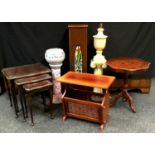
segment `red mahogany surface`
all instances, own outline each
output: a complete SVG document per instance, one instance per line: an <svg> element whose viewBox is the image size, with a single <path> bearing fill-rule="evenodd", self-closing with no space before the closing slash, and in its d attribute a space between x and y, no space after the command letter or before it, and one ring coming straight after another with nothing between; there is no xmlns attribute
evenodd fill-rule
<svg viewBox="0 0 155 155"><path fill-rule="evenodd" d="M115 79L115 78L116 77L112 76L96 75L88 73L85 73L75 72L70 71L68 72L62 76L57 79L60 82L70 84L80 85L82 86L95 87L104 89L108 89L111 85Z"/></svg>

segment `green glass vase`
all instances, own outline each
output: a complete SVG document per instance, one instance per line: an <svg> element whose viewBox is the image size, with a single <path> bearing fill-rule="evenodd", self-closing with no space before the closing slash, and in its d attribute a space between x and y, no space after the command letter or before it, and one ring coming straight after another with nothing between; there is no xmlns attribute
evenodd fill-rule
<svg viewBox="0 0 155 155"><path fill-rule="evenodd" d="M74 68L75 72L82 72L82 65L83 67L82 60L82 53L81 49L79 45L77 45L75 50L74 63Z"/></svg>

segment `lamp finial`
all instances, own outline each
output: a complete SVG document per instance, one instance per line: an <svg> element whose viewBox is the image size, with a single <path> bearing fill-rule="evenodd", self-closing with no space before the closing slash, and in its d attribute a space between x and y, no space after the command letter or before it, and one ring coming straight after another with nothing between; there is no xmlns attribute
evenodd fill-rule
<svg viewBox="0 0 155 155"><path fill-rule="evenodd" d="M103 23L100 23L100 26L98 27L103 28Z"/></svg>

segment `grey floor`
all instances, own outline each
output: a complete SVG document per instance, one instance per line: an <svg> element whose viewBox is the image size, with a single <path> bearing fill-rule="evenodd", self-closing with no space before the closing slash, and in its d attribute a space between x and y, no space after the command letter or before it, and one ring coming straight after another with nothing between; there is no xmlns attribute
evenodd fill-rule
<svg viewBox="0 0 155 155"><path fill-rule="evenodd" d="M100 132L99 129L99 125L94 123L89 122L70 118L63 122L62 119L62 104L54 105L54 111L55 118L51 120L48 113L43 112L43 107L41 103L41 99L37 95L33 99L33 108L35 125L34 127L30 126L30 118L25 123L23 120L21 111L19 114L19 118L15 118L14 109L10 105L8 95L5 93L0 96L0 132L3 133L35 133L33 132L40 133L96 133ZM143 94L135 91L130 93L134 99L136 105L137 113L132 113L129 109L126 103L121 101L114 107L110 109L110 118L105 128L104 127L104 132L111 133L150 133L154 133L155 131L155 94L154 95L155 89L155 81L153 78L152 82L150 94ZM115 94L112 94L113 98Z"/></svg>

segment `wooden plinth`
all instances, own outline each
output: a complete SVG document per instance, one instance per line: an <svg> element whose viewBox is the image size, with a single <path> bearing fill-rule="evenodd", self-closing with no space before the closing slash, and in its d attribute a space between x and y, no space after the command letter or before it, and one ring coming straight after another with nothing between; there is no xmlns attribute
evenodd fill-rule
<svg viewBox="0 0 155 155"><path fill-rule="evenodd" d="M143 79L129 79L128 82L128 87L129 91L131 89L137 89L141 91L143 93L148 93L150 92L151 84L151 78L145 78ZM122 86L123 84L123 79L116 79L112 85L111 88L111 90L116 90Z"/></svg>

